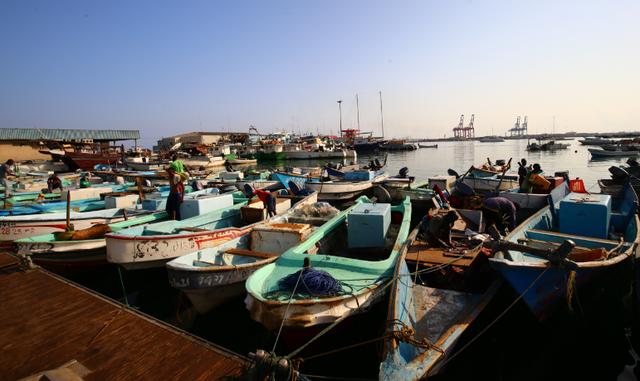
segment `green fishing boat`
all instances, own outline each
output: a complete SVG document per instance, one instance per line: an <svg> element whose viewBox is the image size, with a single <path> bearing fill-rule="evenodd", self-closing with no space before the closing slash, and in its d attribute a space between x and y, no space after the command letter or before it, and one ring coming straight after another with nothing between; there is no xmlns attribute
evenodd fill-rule
<svg viewBox="0 0 640 381"><path fill-rule="evenodd" d="M405 198L401 204L393 206L389 204L373 204L367 197L360 197L355 205L344 211L316 230L301 244L285 252L274 262L258 270L247 279L246 286L248 294L245 303L253 319L261 323L270 330L277 330L281 325L285 328L306 328L317 325L331 323L346 316L362 312L375 303L381 300L393 275L401 246L408 236L411 212L410 198ZM317 284L332 285L331 289L318 287Z"/></svg>

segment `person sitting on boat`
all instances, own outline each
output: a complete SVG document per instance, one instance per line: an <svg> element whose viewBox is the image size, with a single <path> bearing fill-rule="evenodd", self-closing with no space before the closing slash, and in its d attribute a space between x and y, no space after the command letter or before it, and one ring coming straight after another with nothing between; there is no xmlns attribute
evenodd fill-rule
<svg viewBox="0 0 640 381"><path fill-rule="evenodd" d="M428 214L423 218L420 229L420 233L430 246L437 247L449 248L452 246L451 237L451 231L454 224L459 218L457 212L451 210L444 216L436 214L432 216Z"/></svg>
<svg viewBox="0 0 640 381"><path fill-rule="evenodd" d="M91 187L91 183L90 182L87 178L87 176L86 174L82 174L80 178L80 180L79 185L81 189L84 188L89 188Z"/></svg>
<svg viewBox="0 0 640 381"><path fill-rule="evenodd" d="M235 170L232 165L229 161L230 160L225 160L224 166L226 171L229 172L235 172Z"/></svg>
<svg viewBox="0 0 640 381"><path fill-rule="evenodd" d="M253 192L253 195L255 195L263 202L264 208L266 208L267 213L268 217L276 216L276 198L271 192L259 189L258 189Z"/></svg>
<svg viewBox="0 0 640 381"><path fill-rule="evenodd" d="M64 191L62 181L58 176L56 172L52 173L47 180L47 188L49 193L52 193L54 190L59 189L62 193L63 189Z"/></svg>
<svg viewBox="0 0 640 381"><path fill-rule="evenodd" d="M168 214L170 219L177 220L181 220L180 211L180 206L183 201L184 191L184 186L182 177L179 175L173 161L166 171L169 176L170 192L166 204L166 210Z"/></svg>
<svg viewBox="0 0 640 381"><path fill-rule="evenodd" d="M8 179L8 176L15 176L12 168L15 163L13 159L8 159L5 164L0 165L0 185L3 185L5 188L5 198L10 197L11 193L11 184Z"/></svg>
<svg viewBox="0 0 640 381"><path fill-rule="evenodd" d="M528 173L527 163L526 159L522 158L520 162L518 162L518 167L519 165L518 172L518 178L519 186L522 187L526 177Z"/></svg>
<svg viewBox="0 0 640 381"><path fill-rule="evenodd" d="M513 202L506 198L502 197L492 197L484 199L481 209L483 213L483 217L485 218L487 227L494 225L502 235L506 235L516 227L516 217L517 207Z"/></svg>

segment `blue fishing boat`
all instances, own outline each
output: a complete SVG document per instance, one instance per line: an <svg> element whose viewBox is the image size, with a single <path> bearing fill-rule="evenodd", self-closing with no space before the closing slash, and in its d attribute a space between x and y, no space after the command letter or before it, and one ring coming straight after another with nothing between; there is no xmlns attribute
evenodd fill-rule
<svg viewBox="0 0 640 381"><path fill-rule="evenodd" d="M548 206L542 209L520 225L497 246L495 257L490 259L491 264L513 288L539 320L547 320L562 309L571 311L577 303L580 309L587 306L596 306L605 301L621 301L630 295L634 260L640 238L638 234L637 196L629 185L619 197L603 194L568 193L566 185L551 191Z"/></svg>
<svg viewBox="0 0 640 381"><path fill-rule="evenodd" d="M486 257L482 252L482 240L467 237L464 232L467 228L478 229L477 223L481 218L468 219L464 211L458 210L459 219L452 230L452 239L457 243L451 248L433 247L418 237L419 226L410 234L399 255L389 301L385 339L379 373L379 380L418 380L435 374L442 369L463 338L464 333L494 297L503 282L490 268ZM446 214L450 210L444 209L434 213Z"/></svg>

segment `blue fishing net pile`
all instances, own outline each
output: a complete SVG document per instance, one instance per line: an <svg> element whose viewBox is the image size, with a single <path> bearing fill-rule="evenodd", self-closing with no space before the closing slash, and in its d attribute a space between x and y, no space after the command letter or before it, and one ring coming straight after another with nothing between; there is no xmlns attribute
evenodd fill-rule
<svg viewBox="0 0 640 381"><path fill-rule="evenodd" d="M280 291L286 291L293 292L297 282L298 284L296 291L297 294L311 296L335 296L343 293L343 289L339 281L337 280L327 272L322 270L311 268L303 268L279 280L278 284ZM298 282L298 277L301 280Z"/></svg>

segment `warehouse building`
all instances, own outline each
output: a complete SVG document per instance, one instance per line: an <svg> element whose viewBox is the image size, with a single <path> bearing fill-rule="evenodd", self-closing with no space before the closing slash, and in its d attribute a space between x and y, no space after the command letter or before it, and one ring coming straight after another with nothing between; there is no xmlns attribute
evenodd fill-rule
<svg viewBox="0 0 640 381"><path fill-rule="evenodd" d="M113 143L122 141L133 140L135 145L140 138L140 134L139 130L93 130L71 129L51 129L29 128L0 128L0 162L3 162L10 158L20 161L33 160L47 160L51 158L50 155L39 153L40 150L51 148L63 148L66 144L83 143Z"/></svg>

